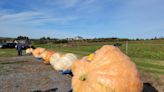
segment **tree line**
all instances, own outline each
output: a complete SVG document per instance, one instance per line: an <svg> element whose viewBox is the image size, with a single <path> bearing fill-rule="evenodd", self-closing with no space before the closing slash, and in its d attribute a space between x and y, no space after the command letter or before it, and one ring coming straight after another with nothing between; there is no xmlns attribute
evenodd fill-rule
<svg viewBox="0 0 164 92"><path fill-rule="evenodd" d="M54 38L46 37L42 37L38 39L30 39L29 37L25 36L19 36L16 38L4 38L0 37L0 43L6 42L8 41L21 40L25 40L30 41L35 44L39 44L54 43L68 43L74 41L80 41L78 42L82 41L85 42L83 41L88 42L114 42L129 41L136 41L151 40L164 40L163 36L162 38L161 36L160 38L156 37L148 39L137 38L135 39L121 38L111 37L113 38L95 38L89 39L75 40L71 39L73 40L69 40L68 38L62 39Z"/></svg>

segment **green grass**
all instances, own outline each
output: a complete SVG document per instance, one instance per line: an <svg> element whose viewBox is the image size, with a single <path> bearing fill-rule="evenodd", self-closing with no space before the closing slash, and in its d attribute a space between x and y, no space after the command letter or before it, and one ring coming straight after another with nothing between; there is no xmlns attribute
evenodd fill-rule
<svg viewBox="0 0 164 92"><path fill-rule="evenodd" d="M144 71L156 74L164 74L164 41L162 40L156 41L133 41L129 42L128 49L128 53L127 55L132 58L132 59L136 64L138 68L139 69L143 71ZM105 44L113 44L113 42L100 42L96 43L88 43L84 45L79 45L75 47L69 47L65 46L68 44L44 44L34 45L37 47L42 47L47 49L52 50L59 52L66 53L74 53L78 55L80 57L85 56L95 51ZM6 57L17 56L17 53L15 49L0 49L0 57ZM125 54L126 48L125 42L120 42L123 44L120 48ZM2 65L1 62L0 65Z"/></svg>
<svg viewBox="0 0 164 92"><path fill-rule="evenodd" d="M17 56L17 51L14 49L0 49L0 57L6 57Z"/></svg>
<svg viewBox="0 0 164 92"><path fill-rule="evenodd" d="M128 56L133 57L144 58L155 59L164 60L164 45L148 45L144 44L146 45L138 44L139 45L131 43L128 46ZM47 45L42 45L44 46L40 45L39 47L45 47L45 48L59 51L64 52L70 52L81 55L86 55L95 51L102 46L104 45L97 43L96 45L80 46L74 47L76 48L61 47L57 45L57 46L51 44ZM124 53L126 52L125 45L124 43L120 48Z"/></svg>
<svg viewBox="0 0 164 92"><path fill-rule="evenodd" d="M137 68L146 72L157 74L162 74L163 76L164 72L164 59L163 61L161 60L149 59L137 58L133 58L131 59L135 62L133 63L136 63L137 67L139 67Z"/></svg>
<svg viewBox="0 0 164 92"><path fill-rule="evenodd" d="M151 45L145 44L146 45L139 44L141 45L137 44L139 45L135 44L129 44L128 47L128 56L133 57L144 58L159 59L164 60L164 45ZM126 51L125 48L126 48L124 44L121 48L121 49L124 53Z"/></svg>
<svg viewBox="0 0 164 92"><path fill-rule="evenodd" d="M134 42L129 42L128 49L128 54L136 64L138 68L139 69L143 71L155 74L164 74L164 45L161 45L162 42L164 42L164 41L159 41L160 42L154 41L143 42L145 41L137 42L132 41ZM108 43L97 43L88 44L88 46L78 46L74 48L62 47L61 48L62 44L58 45L51 45L53 44L45 45L41 45L39 46L44 47L48 49L55 50L60 51L58 52L63 52L67 53L69 52L74 53L80 56L84 56L89 54L100 48L105 44L114 44L110 42ZM122 42L123 45L119 48L125 53L125 42Z"/></svg>
<svg viewBox="0 0 164 92"><path fill-rule="evenodd" d="M35 46L46 48L50 50L52 50L65 53L74 53L80 56L88 55L88 54L93 52L102 46L103 45L94 45L84 46L70 47L72 48L68 47L64 47L63 48L64 44L56 44L58 45L52 44L47 44L49 45L43 44L45 45L37 45Z"/></svg>

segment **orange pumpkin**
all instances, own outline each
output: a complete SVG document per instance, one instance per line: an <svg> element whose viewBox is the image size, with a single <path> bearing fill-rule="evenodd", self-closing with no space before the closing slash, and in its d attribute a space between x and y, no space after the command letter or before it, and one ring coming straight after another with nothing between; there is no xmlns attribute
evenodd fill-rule
<svg viewBox="0 0 164 92"><path fill-rule="evenodd" d="M72 66L72 70L74 77L73 75L72 81L72 85L73 91L78 92L140 92L142 91L142 87L143 85L140 79L140 76L137 69L136 68L135 64L124 54L116 47L108 45L106 45L97 51L96 52L95 56L91 59L91 62L87 62L83 59L74 63Z"/></svg>
<svg viewBox="0 0 164 92"><path fill-rule="evenodd" d="M43 48L37 47L39 48L34 49L32 53L34 57L39 58L41 58L41 54L47 49Z"/></svg>
<svg viewBox="0 0 164 92"><path fill-rule="evenodd" d="M50 60L51 56L56 52L52 51L47 51L49 50L45 51L41 54L41 57L46 61L43 63L50 64Z"/></svg>

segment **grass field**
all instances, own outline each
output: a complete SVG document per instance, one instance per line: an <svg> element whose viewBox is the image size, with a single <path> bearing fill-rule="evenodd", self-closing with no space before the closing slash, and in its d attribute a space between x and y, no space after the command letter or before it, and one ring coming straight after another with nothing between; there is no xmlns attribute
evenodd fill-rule
<svg viewBox="0 0 164 92"><path fill-rule="evenodd" d="M139 69L143 71L150 72L150 73L164 75L164 40L157 40L153 41L132 41L128 43L128 53L127 55L132 58L132 59L136 64ZM93 52L98 49L105 44L114 44L111 42L100 42L96 43L88 43L84 45L80 45L79 43L76 47L68 47L67 44L44 44L34 45L37 47L42 47L46 48L50 50L52 50L63 53L68 53L68 52L77 54L79 57L79 58ZM17 53L15 49L0 49L0 57L4 57L15 56L17 55ZM120 47L119 47L125 54L126 48L126 42L121 42L123 45Z"/></svg>

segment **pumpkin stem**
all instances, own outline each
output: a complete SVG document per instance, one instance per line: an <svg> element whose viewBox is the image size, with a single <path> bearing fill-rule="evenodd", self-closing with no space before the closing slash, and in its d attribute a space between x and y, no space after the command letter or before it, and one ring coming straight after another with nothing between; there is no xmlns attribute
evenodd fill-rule
<svg viewBox="0 0 164 92"><path fill-rule="evenodd" d="M80 76L79 79L79 80L84 81L87 79L87 75L85 74L84 74Z"/></svg>

